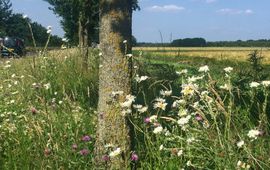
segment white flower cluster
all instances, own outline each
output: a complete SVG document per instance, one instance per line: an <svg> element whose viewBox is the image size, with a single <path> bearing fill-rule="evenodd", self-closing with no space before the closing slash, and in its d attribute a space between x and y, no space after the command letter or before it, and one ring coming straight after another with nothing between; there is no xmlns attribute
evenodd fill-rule
<svg viewBox="0 0 270 170"><path fill-rule="evenodd" d="M270 85L270 81L262 81L261 84L265 87L269 87Z"/></svg>
<svg viewBox="0 0 270 170"><path fill-rule="evenodd" d="M155 109L159 108L163 110L165 110L167 105L166 100L162 98L157 98L155 99L156 103L155 101L154 106Z"/></svg>
<svg viewBox="0 0 270 170"><path fill-rule="evenodd" d="M181 93L185 96L191 95L192 96L195 92L195 91L197 88L197 86L192 84L184 84L183 86L182 84L182 89Z"/></svg>
<svg viewBox="0 0 270 170"><path fill-rule="evenodd" d="M133 102L134 102L136 97L132 95L127 95L126 98L125 102L120 103L120 105L122 108L123 109L122 112L123 115L129 114L133 111L131 111L131 106Z"/></svg>
<svg viewBox="0 0 270 170"><path fill-rule="evenodd" d="M239 160L237 163L237 168L247 169L245 170L247 170L251 168L251 166L250 165Z"/></svg>
<svg viewBox="0 0 270 170"><path fill-rule="evenodd" d="M247 135L248 137L254 139L258 139L256 138L260 135L260 131L258 130L250 130Z"/></svg>
<svg viewBox="0 0 270 170"><path fill-rule="evenodd" d="M132 95L127 95L126 98L125 102L121 103L120 104L122 108L130 108L132 104L135 100L136 97Z"/></svg>
<svg viewBox="0 0 270 170"><path fill-rule="evenodd" d="M190 119L191 119L191 117L189 114L188 116L180 118L177 122L179 125L179 126L183 127L184 125L188 124Z"/></svg>
<svg viewBox="0 0 270 170"><path fill-rule="evenodd" d="M6 66L5 64L4 68L7 69L11 67L11 65L9 60L5 62Z"/></svg>
<svg viewBox="0 0 270 170"><path fill-rule="evenodd" d="M233 69L232 67L226 67L225 69L224 67L224 71L227 73L229 73L234 70Z"/></svg>
<svg viewBox="0 0 270 170"><path fill-rule="evenodd" d="M209 67L206 65L201 67L200 67L198 71L201 72L205 72L205 73L209 71Z"/></svg>
<svg viewBox="0 0 270 170"><path fill-rule="evenodd" d="M226 90L230 90L231 88L231 86L227 84L223 84L225 85L220 86L220 89Z"/></svg>
<svg viewBox="0 0 270 170"><path fill-rule="evenodd" d="M51 85L52 84L48 83L43 85L46 90L50 89Z"/></svg>
<svg viewBox="0 0 270 170"><path fill-rule="evenodd" d="M186 101L182 99L178 100L175 100L172 105L173 108L176 108L180 106L181 105L185 105L186 103Z"/></svg>
<svg viewBox="0 0 270 170"><path fill-rule="evenodd" d="M121 151L121 149L120 148L116 148L115 150L109 153L109 156L112 158L117 156L120 155Z"/></svg>
<svg viewBox="0 0 270 170"><path fill-rule="evenodd" d="M51 34L52 30L52 26L47 26L47 33L50 34Z"/></svg>
<svg viewBox="0 0 270 170"><path fill-rule="evenodd" d="M181 117L186 116L188 111L186 110L188 109L180 109L178 113L179 116Z"/></svg>
<svg viewBox="0 0 270 170"><path fill-rule="evenodd" d="M163 127L161 126L156 127L153 131L153 133L158 134L162 133L163 129Z"/></svg>
<svg viewBox="0 0 270 170"><path fill-rule="evenodd" d="M164 90L166 91L162 90L161 89L160 94L163 96L171 96L172 94L172 90Z"/></svg>
<svg viewBox="0 0 270 170"><path fill-rule="evenodd" d="M238 148L242 148L245 143L242 139L241 141L237 142L237 144L236 144Z"/></svg>
<svg viewBox="0 0 270 170"><path fill-rule="evenodd" d="M114 97L119 96L124 94L124 92L122 91L112 91L111 95L112 93L112 97Z"/></svg>
<svg viewBox="0 0 270 170"><path fill-rule="evenodd" d="M135 80L139 83L148 79L150 78L147 76L143 76L139 77L139 75L136 75Z"/></svg>
<svg viewBox="0 0 270 170"><path fill-rule="evenodd" d="M148 109L148 107L147 106L137 105L133 105L133 108L137 110L139 113L143 113L147 111Z"/></svg>
<svg viewBox="0 0 270 170"><path fill-rule="evenodd" d="M152 115L152 117L151 115L149 119L151 123L153 123L157 121L157 115Z"/></svg>
<svg viewBox="0 0 270 170"><path fill-rule="evenodd" d="M261 85L259 84L261 83L255 82L251 82L250 85L251 88L256 88Z"/></svg>
<svg viewBox="0 0 270 170"><path fill-rule="evenodd" d="M62 41L66 43L68 42L68 39L66 38L62 38Z"/></svg>
<svg viewBox="0 0 270 170"><path fill-rule="evenodd" d="M188 72L188 70L186 69L184 69L180 71L176 71L177 76L178 75L187 74Z"/></svg>
<svg viewBox="0 0 270 170"><path fill-rule="evenodd" d="M261 84L257 82L252 82L249 84L251 88L256 88L260 86L261 85L265 87L269 87L270 85L270 81L269 80L267 81L262 81Z"/></svg>
<svg viewBox="0 0 270 170"><path fill-rule="evenodd" d="M205 77L203 76L191 76L193 77L188 77L188 83L193 83L199 80L201 80Z"/></svg>

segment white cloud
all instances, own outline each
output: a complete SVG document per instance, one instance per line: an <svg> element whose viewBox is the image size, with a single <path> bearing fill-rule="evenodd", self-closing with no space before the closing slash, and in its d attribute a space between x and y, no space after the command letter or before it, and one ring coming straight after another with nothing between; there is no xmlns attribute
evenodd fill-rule
<svg viewBox="0 0 270 170"><path fill-rule="evenodd" d="M206 0L206 3L213 3L217 1L218 0Z"/></svg>
<svg viewBox="0 0 270 170"><path fill-rule="evenodd" d="M217 11L218 13L223 14L233 15L242 14L246 14L247 15L255 13L254 12L254 11L250 9L242 10L237 9L223 8L225 9L221 9Z"/></svg>
<svg viewBox="0 0 270 170"><path fill-rule="evenodd" d="M167 5L161 6L156 5L146 8L148 11L155 12L176 12L180 11L185 10L185 8L181 6L173 5Z"/></svg>
<svg viewBox="0 0 270 170"><path fill-rule="evenodd" d="M201 2L209 4L212 3L219 1L217 0L192 0L190 1L197 2Z"/></svg>
<svg viewBox="0 0 270 170"><path fill-rule="evenodd" d="M248 9L244 11L246 12L244 13L249 14L253 14L255 12L249 9Z"/></svg>

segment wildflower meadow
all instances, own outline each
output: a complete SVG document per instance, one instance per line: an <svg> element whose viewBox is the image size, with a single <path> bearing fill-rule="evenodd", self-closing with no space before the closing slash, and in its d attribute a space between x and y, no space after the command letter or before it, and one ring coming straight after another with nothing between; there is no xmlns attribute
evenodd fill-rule
<svg viewBox="0 0 270 170"><path fill-rule="evenodd" d="M33 21L25 14L14 13L11 0L0 0L0 146L0 170L59 170L103 169L108 170L198 170L270 170L270 90L269 39L207 42L204 38L174 39L171 31L169 42L164 41L162 33L159 29L161 43L144 42L138 43L132 32L132 11L142 10L141 24L138 30L143 29L140 38L153 34L152 25L165 25L174 16L182 14L184 20L192 21L185 16L193 15L192 19L201 18L212 18L216 23L229 16L231 20L247 17L252 20L257 11L250 9L213 9L221 2L214 0L198 1L186 6L154 4L147 6L154 2L134 0L97 0L85 1L49 0L24 2L30 16L35 15L35 5L40 7L38 13L43 14L42 8L46 3L48 9L59 17L64 34L63 39L54 34L54 26L45 27ZM259 36L247 28L255 28L258 24L248 25L244 19L236 23L237 28L223 25L231 30L223 30L203 20L204 24L211 25L210 30L195 25L196 21L188 24L176 21L174 27L183 29L181 35L187 30L189 36L200 34L217 39L216 35L228 38L245 37L242 33ZM210 10L203 10L200 17L195 16L189 7L196 7L198 12L208 6ZM154 24L149 22L157 18L162 22ZM263 35L264 28L260 26L259 33ZM242 25L246 30L240 29L237 24ZM206 17L202 15L212 10ZM187 0L186 4L195 2ZM149 19L153 14L154 18ZM166 17L166 22L162 21Z"/></svg>
<svg viewBox="0 0 270 170"><path fill-rule="evenodd" d="M219 73L212 72L211 66L189 67L178 70L172 69L170 73L163 76L162 69L159 64L145 62L143 56L133 56L136 60L133 75L133 87L132 94L124 96L122 91L111 91L111 97L114 104L122 110L122 115L128 117L133 138L133 146L130 157L131 168L146 169L269 169L270 165L269 152L270 143L269 138L269 96L270 80L252 81L239 85L238 69L230 66L219 69ZM99 50L92 49L89 55L89 67L87 72L83 71L77 49L71 50L55 51L36 58L36 69L33 68L31 57L20 59L9 59L1 60L1 81L0 88L1 92L0 139L0 164L3 169L78 169L93 168L96 121L96 112L98 85L98 70L103 68L98 63ZM121 155L122 149L112 143L108 143L104 145L108 152L102 158L104 162L109 162ZM124 103L117 101L121 96L125 97ZM218 74L220 79L213 79Z"/></svg>

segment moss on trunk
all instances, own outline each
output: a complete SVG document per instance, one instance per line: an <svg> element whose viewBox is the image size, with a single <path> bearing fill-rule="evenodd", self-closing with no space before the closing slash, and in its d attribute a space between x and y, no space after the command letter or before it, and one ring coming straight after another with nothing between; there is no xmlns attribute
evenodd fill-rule
<svg viewBox="0 0 270 170"><path fill-rule="evenodd" d="M95 160L98 166L103 165L111 169L124 169L128 167L128 165L130 154L130 143L129 130L127 124L126 117L121 114L121 109L111 98L112 91L123 91L124 95L116 102L122 102L125 100L125 96L131 93L131 88L129 66L129 59L127 58L125 53L131 51L131 21L132 15L131 0L102 0L100 6L100 46L102 53L100 60L101 67L99 73L99 88L98 117L98 124L96 146L95 152L96 156ZM105 147L106 144L113 144L115 148L121 148L121 154L113 158L110 158L110 161L105 162L102 157L109 154ZM127 39L128 45L122 42Z"/></svg>

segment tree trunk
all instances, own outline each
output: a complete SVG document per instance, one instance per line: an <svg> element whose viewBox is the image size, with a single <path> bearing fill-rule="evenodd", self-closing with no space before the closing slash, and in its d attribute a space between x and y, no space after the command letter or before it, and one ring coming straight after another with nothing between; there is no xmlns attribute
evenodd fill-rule
<svg viewBox="0 0 270 170"><path fill-rule="evenodd" d="M88 20L85 21L82 11L80 12L79 23L79 27L78 31L79 37L79 46L82 58L82 66L84 70L87 70L88 68L88 30L87 28Z"/></svg>
<svg viewBox="0 0 270 170"><path fill-rule="evenodd" d="M102 54L100 59L99 82L99 91L98 114L98 124L96 146L95 150L96 158L95 160L98 165L106 164L109 169L127 169L130 156L130 142L129 131L126 118L121 112L122 111L118 104L119 103L125 101L125 96L131 93L131 90L129 60L125 55L131 51L131 30L132 10L131 6L132 0L100 0L100 46ZM114 157L110 157L109 161L104 160L103 158L116 148L120 148L121 154ZM125 93L115 101L111 95L113 91L122 91ZM104 146L111 143L114 146L110 150ZM127 44L122 42L127 39Z"/></svg>

